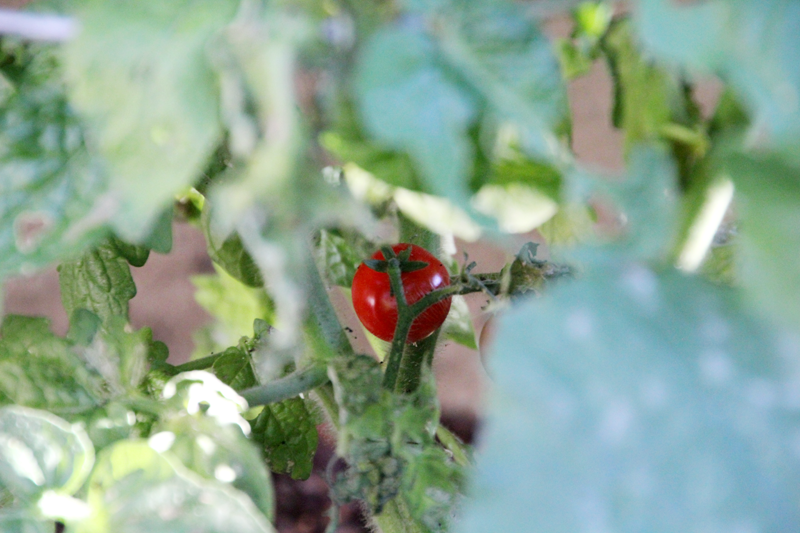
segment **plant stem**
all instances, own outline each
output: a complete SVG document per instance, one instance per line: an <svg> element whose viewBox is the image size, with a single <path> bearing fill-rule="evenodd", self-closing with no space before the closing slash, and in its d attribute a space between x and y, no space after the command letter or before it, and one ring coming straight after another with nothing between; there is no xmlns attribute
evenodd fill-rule
<svg viewBox="0 0 800 533"><path fill-rule="evenodd" d="M196 370L202 370L211 368L216 361L224 354L224 352L220 352L205 357L187 362L176 366L172 369L176 374L178 373Z"/></svg>
<svg viewBox="0 0 800 533"><path fill-rule="evenodd" d="M306 333L311 334L314 339L322 341L314 343L318 350L324 352L322 359L329 359L338 354L352 354L353 350L349 340L342 327L331 303L324 282L310 252L307 257L309 282L308 291L310 322L306 328Z"/></svg>
<svg viewBox="0 0 800 533"><path fill-rule="evenodd" d="M436 435L443 446L453 454L453 458L456 463L457 464L463 467L467 467L471 466L468 446L461 441L458 437L440 423L437 428Z"/></svg>
<svg viewBox="0 0 800 533"><path fill-rule="evenodd" d="M390 247L384 246L382 250L384 257L389 263L388 275L390 279L391 289L397 303L397 322L384 376L383 385L387 390L394 390L396 385L407 338L413 321L416 316L409 308L404 292L399 261Z"/></svg>
<svg viewBox="0 0 800 533"><path fill-rule="evenodd" d="M240 395L245 398L250 406L265 405L294 397L303 392L307 392L328 382L329 380L326 365L315 365L304 369L296 371L290 375L262 385L241 391Z"/></svg>
<svg viewBox="0 0 800 533"><path fill-rule="evenodd" d="M396 385L396 392L403 393L410 393L414 391L419 387L423 366L431 363L437 340L441 329L437 329L433 334L415 344L407 345L400 365L398 377Z"/></svg>

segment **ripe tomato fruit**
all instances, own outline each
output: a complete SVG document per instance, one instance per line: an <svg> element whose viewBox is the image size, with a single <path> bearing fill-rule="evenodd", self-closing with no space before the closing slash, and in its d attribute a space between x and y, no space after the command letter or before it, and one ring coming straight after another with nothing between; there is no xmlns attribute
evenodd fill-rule
<svg viewBox="0 0 800 533"><path fill-rule="evenodd" d="M388 273L375 271L363 262L358 268L354 277L352 287L352 299L356 314L367 330L380 339L388 341L393 340L398 318L397 302L391 291L390 279ZM412 244L401 243L391 247L397 255L411 246L409 261L421 261L429 264L422 269L401 273L401 279L407 304L413 304L432 291L449 285L450 279L447 269L437 258L423 248ZM413 322L406 342L413 343L425 338L435 331L444 321L450 309L452 299L448 297L426 309ZM385 260L380 249L371 258L377 260Z"/></svg>

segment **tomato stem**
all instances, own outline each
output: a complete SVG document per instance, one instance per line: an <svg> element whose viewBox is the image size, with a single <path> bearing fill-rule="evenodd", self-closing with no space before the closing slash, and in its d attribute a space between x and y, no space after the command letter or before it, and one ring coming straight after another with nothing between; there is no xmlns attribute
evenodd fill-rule
<svg viewBox="0 0 800 533"><path fill-rule="evenodd" d="M323 385L329 381L326 365L314 365L307 368L296 371L284 377L262 385L241 391L240 395L245 398L250 406L265 405L294 397L301 393L309 391Z"/></svg>
<svg viewBox="0 0 800 533"><path fill-rule="evenodd" d="M407 338L413 321L417 315L414 311L414 306L409 307L406 299L402 282L400 264L393 250L388 245L381 248L385 260L389 262L388 272L391 288L396 300L398 313L397 322L384 376L383 387L389 390L394 390L396 386Z"/></svg>

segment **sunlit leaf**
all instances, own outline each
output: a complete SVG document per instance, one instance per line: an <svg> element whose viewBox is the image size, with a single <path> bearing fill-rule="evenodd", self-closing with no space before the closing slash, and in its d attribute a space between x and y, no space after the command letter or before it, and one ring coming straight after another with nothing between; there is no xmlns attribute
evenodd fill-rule
<svg viewBox="0 0 800 533"><path fill-rule="evenodd" d="M239 428L231 425L221 427L216 421L205 417L178 416L157 425L153 430L154 435L150 442L151 446L158 447L163 443L164 449L178 457L184 466L205 478L227 484L248 494L259 509L268 519L272 519L274 514L275 500L272 483L260 452L255 442L245 437Z"/></svg>
<svg viewBox="0 0 800 533"><path fill-rule="evenodd" d="M275 531L247 495L223 482L207 480L188 470L173 457L157 452L146 441L126 440L117 443L100 454L89 484L88 501L95 511L89 519L69 525L78 533L98 533L112 530L122 533L169 533L179 531L189 531L201 533L271 533Z"/></svg>
<svg viewBox="0 0 800 533"><path fill-rule="evenodd" d="M89 438L80 426L74 426L48 412L19 406L0 407L0 478L3 484L18 497L32 501L48 490L56 490L63 494L70 495L77 491L87 478L94 464L94 449Z"/></svg>

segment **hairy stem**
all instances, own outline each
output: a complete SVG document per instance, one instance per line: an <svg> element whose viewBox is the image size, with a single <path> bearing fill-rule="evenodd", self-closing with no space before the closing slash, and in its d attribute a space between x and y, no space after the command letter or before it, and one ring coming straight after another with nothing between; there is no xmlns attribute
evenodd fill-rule
<svg viewBox="0 0 800 533"><path fill-rule="evenodd" d="M384 259L390 258L388 273L392 290L397 303L398 318L394 336L392 342L383 382L384 387L390 390L394 390L397 382L401 363L411 325L416 315L412 312L407 304L402 283L399 261L389 247L383 247Z"/></svg>
<svg viewBox="0 0 800 533"><path fill-rule="evenodd" d="M437 329L434 333L414 344L407 345L400 365L397 382L395 388L396 392L403 393L410 393L416 390L419 386L421 380L422 370L425 364L430 365L438 338L440 329Z"/></svg>
<svg viewBox="0 0 800 533"><path fill-rule="evenodd" d="M309 391L323 385L329 381L326 365L315 365L304 369L296 371L289 375L266 384L250 388L240 392L241 396L245 398L250 406L265 405L294 397L301 393Z"/></svg>

